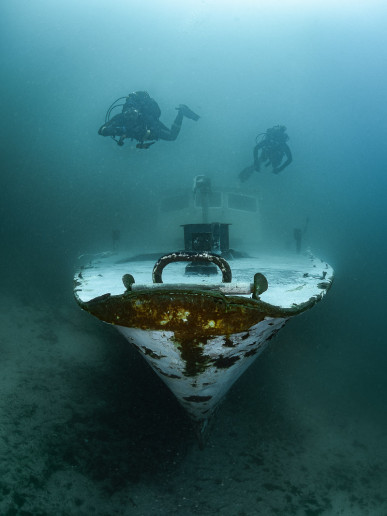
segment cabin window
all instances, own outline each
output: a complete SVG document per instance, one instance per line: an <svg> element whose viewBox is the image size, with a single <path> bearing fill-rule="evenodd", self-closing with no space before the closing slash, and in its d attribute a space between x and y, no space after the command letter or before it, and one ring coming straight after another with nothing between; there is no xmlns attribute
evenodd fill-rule
<svg viewBox="0 0 387 516"><path fill-rule="evenodd" d="M232 209L251 212L257 212L257 200L255 197L245 196L247 195L228 193L228 207Z"/></svg>

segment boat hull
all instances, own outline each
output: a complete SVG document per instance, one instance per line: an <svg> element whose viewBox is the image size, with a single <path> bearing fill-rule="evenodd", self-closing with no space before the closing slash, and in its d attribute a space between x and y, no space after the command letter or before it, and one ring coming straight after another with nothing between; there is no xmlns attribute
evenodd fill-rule
<svg viewBox="0 0 387 516"><path fill-rule="evenodd" d="M186 339L181 340L174 331L154 331L116 326L120 333L135 346L152 368L173 393L193 420L199 422L210 417L213 412L232 385L243 373L267 346L270 340L285 323L287 319L269 317L243 332L212 337L193 337L188 344Z"/></svg>
<svg viewBox="0 0 387 516"><path fill-rule="evenodd" d="M225 269L220 278L186 275L183 263L173 263L165 274L168 283L159 283L157 269L152 263L127 261L112 256L95 260L80 270L75 278L75 297L82 308L99 319L114 326L138 350L160 378L164 381L193 420L201 425L209 418L232 385L268 345L271 338L291 318L309 309L322 299L332 284L334 275L331 266L311 256L304 257L260 258L232 260L232 275ZM128 271L135 273L136 280Z"/></svg>

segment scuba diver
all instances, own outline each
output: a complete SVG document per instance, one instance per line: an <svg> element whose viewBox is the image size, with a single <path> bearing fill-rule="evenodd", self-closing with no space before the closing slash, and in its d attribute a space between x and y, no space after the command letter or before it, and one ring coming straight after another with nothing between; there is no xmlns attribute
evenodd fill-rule
<svg viewBox="0 0 387 516"><path fill-rule="evenodd" d="M250 177L254 170L260 172L262 162L267 167L271 165L273 173L277 174L286 168L292 161L292 155L289 147L286 142L290 138L286 133L286 126L277 125L269 129L256 137L256 144L253 151L254 163L242 170L239 174L240 181L244 182ZM286 158L284 162L282 160Z"/></svg>
<svg viewBox="0 0 387 516"><path fill-rule="evenodd" d="M126 138L138 141L136 148L147 149L159 139L170 141L176 140L181 128L182 122L184 117L197 121L200 117L185 105L181 104L176 108L178 112L176 117L170 129L163 124L159 119L161 111L156 101L145 91L137 91L118 99L111 105L107 111L105 118L105 122L98 131L98 134L105 136L110 136L116 141L119 146L123 145ZM110 118L113 109L122 106L122 112ZM115 137L119 137L118 141ZM118 102L126 100L121 103Z"/></svg>

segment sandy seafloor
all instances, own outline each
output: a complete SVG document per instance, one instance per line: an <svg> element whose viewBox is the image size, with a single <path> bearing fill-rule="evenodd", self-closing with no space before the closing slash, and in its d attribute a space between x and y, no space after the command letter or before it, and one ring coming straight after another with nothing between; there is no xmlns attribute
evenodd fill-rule
<svg viewBox="0 0 387 516"><path fill-rule="evenodd" d="M336 397L324 383L325 374L319 363L319 354L326 355L327 338L333 351L332 333L320 337L310 329L311 321L329 317L322 307L316 313L303 315L309 330L304 334L301 319L289 323L272 342L271 346L234 386L216 415L206 447L201 451L186 415L173 397L134 349L113 329L81 311L69 294L62 302L48 304L38 297L4 295L0 299L1 334L0 483L0 515L8 515L206 515L322 515L387 516L387 433L385 427L367 415L366 403L359 409L357 399ZM340 370L336 363L333 367L339 382ZM322 367L329 369L326 359Z"/></svg>

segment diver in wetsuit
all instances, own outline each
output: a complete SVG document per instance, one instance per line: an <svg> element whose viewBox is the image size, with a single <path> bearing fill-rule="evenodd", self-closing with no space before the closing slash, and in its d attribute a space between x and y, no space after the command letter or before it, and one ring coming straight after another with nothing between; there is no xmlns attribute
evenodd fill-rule
<svg viewBox="0 0 387 516"><path fill-rule="evenodd" d="M292 155L289 147L286 142L290 138L286 133L286 126L277 125L269 129L263 134L258 136L256 140L256 144L253 151L254 164L242 170L239 175L241 182L245 182L254 171L260 172L261 164L262 163L267 167L271 165L273 173L277 174L286 168L292 161ZM282 160L286 158L284 162Z"/></svg>
<svg viewBox="0 0 387 516"><path fill-rule="evenodd" d="M178 112L176 117L170 129L163 124L159 119L161 111L156 101L145 91L138 91L129 94L127 97L122 97L118 99L111 105L106 114L105 124L100 127L98 134L105 136L110 136L116 141L118 145L122 146L126 138L138 141L137 148L143 148L147 149L159 139L170 141L176 140L181 128L182 122L184 117L197 121L200 117L185 105L181 104L176 108ZM117 106L122 106L122 112L110 118L111 111ZM116 103L125 98L125 103L121 104ZM116 140L117 135L120 140Z"/></svg>

